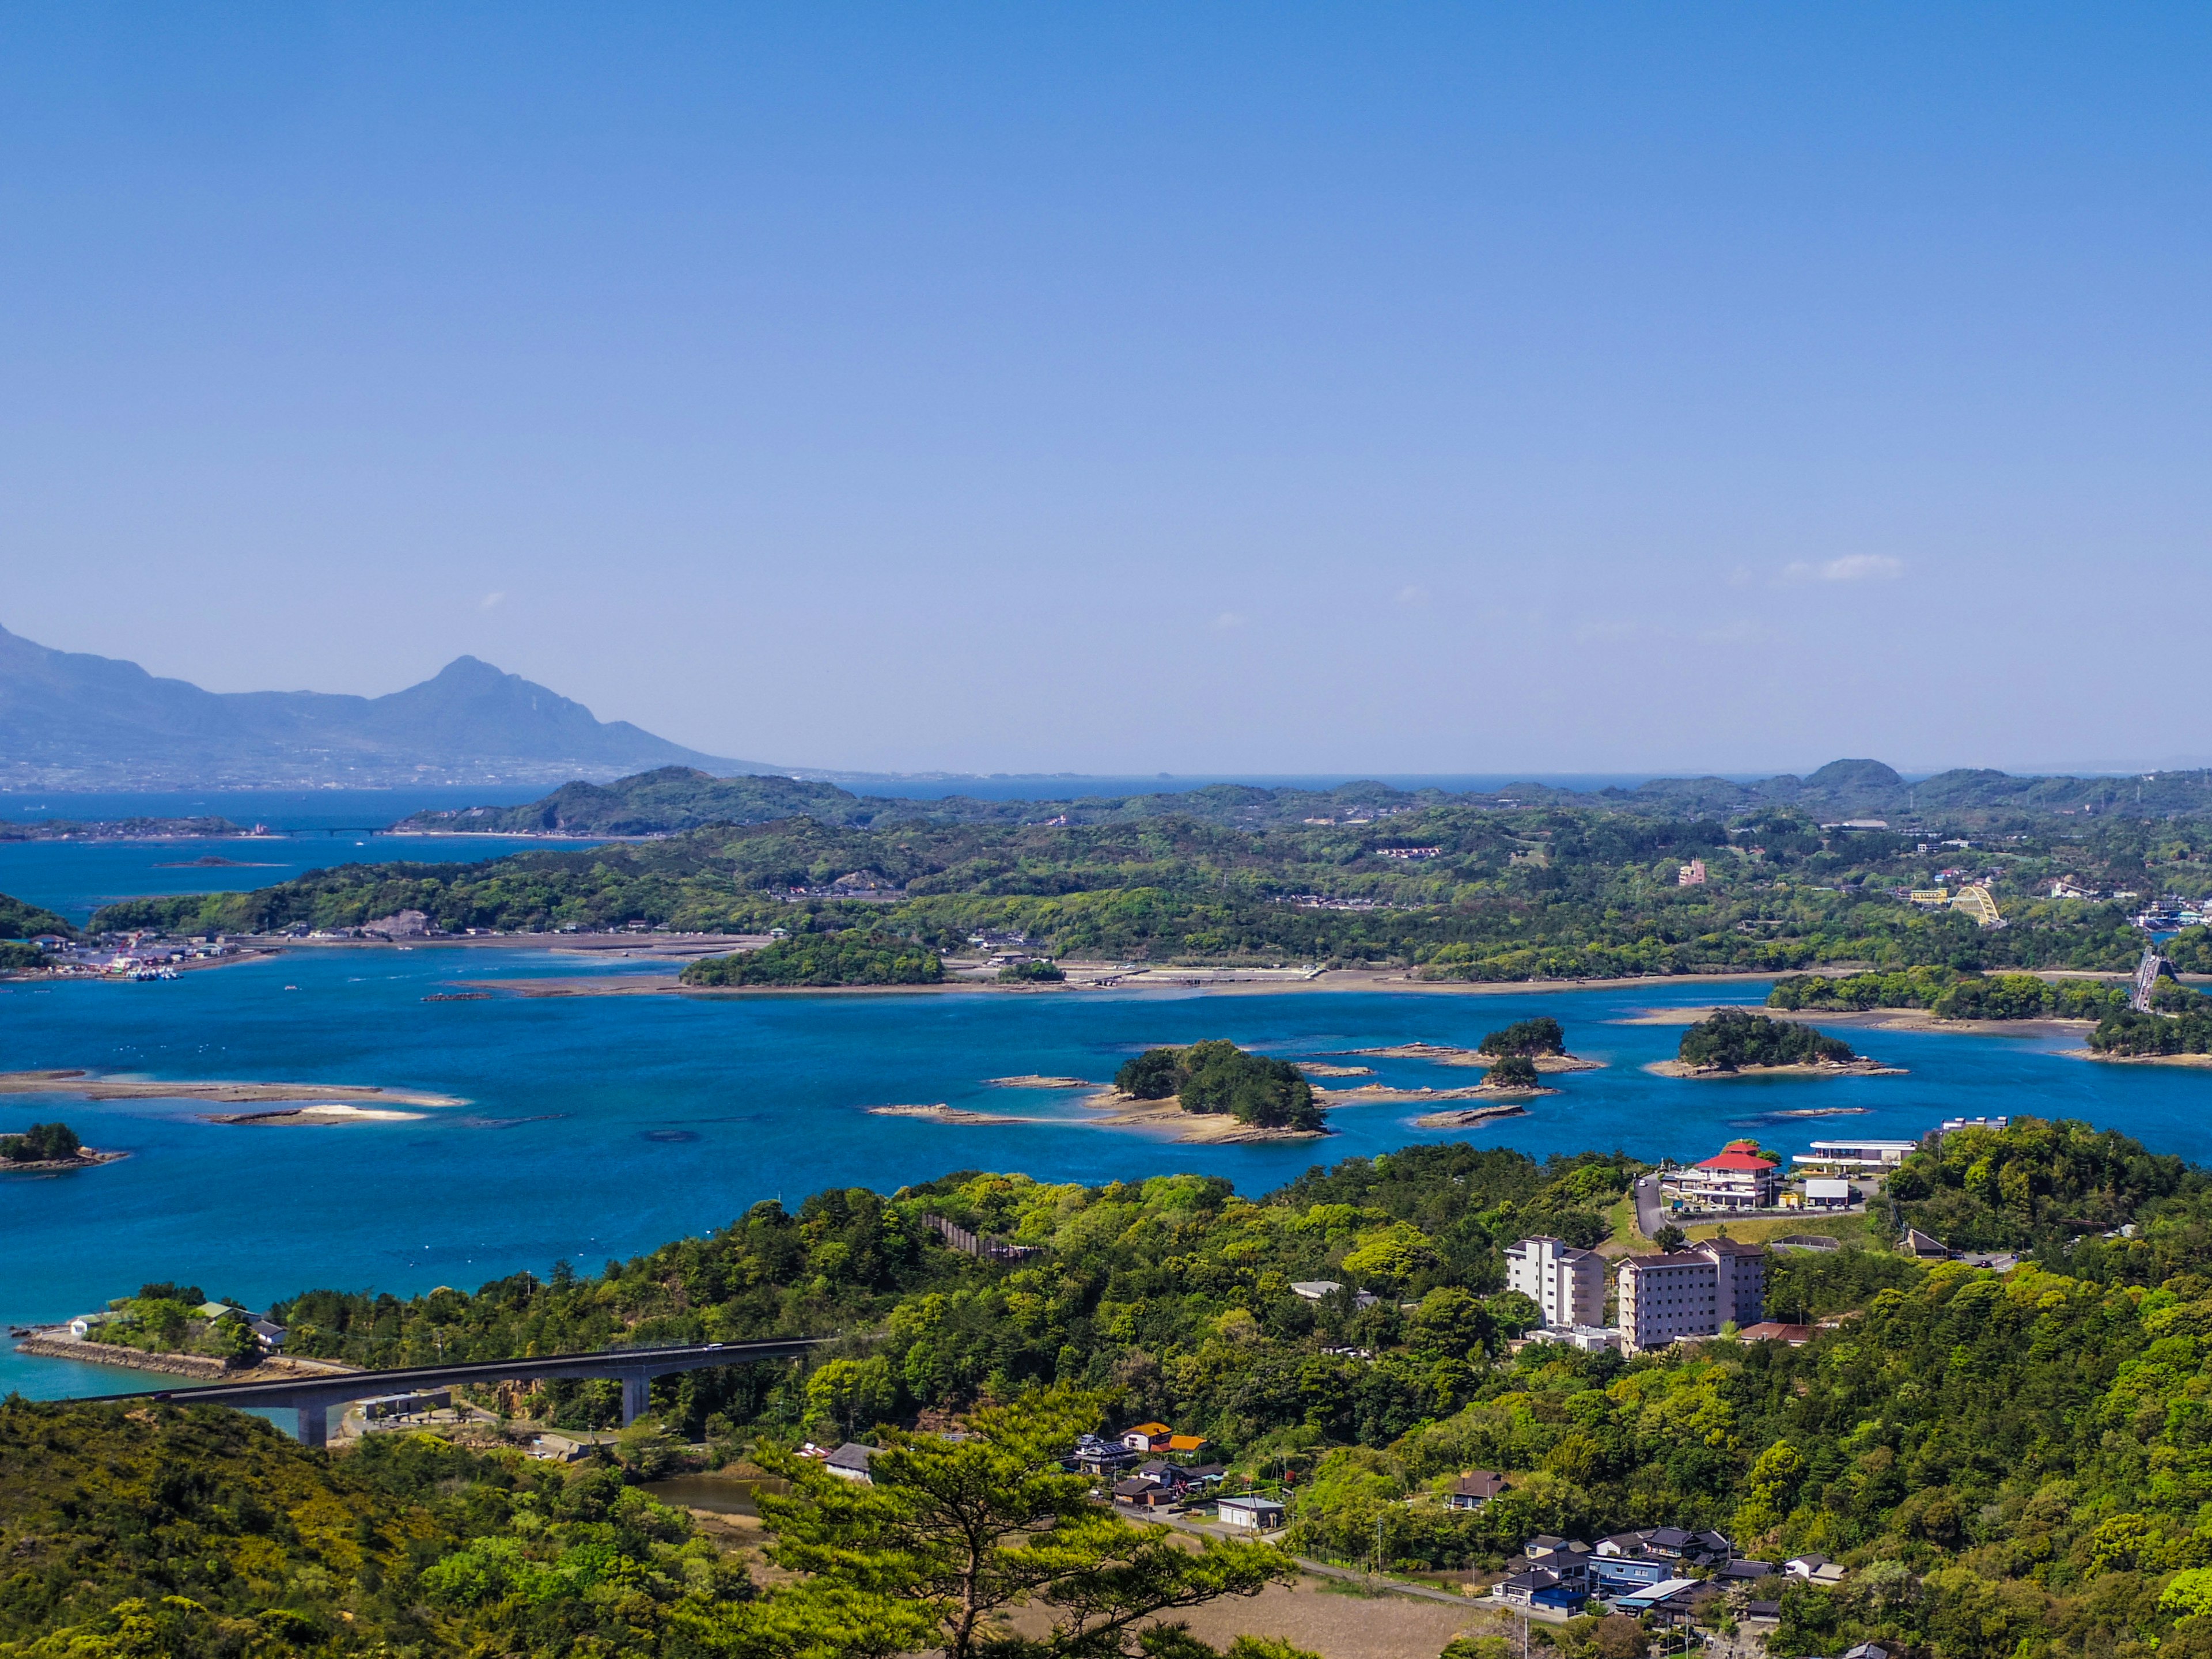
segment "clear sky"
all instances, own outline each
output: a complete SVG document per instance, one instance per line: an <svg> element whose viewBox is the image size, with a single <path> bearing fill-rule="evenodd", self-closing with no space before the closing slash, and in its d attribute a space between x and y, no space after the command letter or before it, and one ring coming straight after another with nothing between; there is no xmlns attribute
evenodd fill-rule
<svg viewBox="0 0 2212 1659"><path fill-rule="evenodd" d="M1444 772L1806 769L1846 753L1908 765L2130 765L2212 758L2191 671L2211 623L2212 9L2185 5L1419 6L278 4L17 5L0 14L0 625L50 645L127 657L217 689L396 690L467 651L710 752L785 763L903 769Z"/></svg>

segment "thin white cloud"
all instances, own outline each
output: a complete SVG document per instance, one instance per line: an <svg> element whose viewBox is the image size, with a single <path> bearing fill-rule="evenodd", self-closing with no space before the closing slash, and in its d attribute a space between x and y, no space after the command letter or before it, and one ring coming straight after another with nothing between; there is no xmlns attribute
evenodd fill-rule
<svg viewBox="0 0 2212 1659"><path fill-rule="evenodd" d="M485 594L479 603L479 611L489 611L501 605L507 596L504 591L495 591Z"/></svg>
<svg viewBox="0 0 2212 1659"><path fill-rule="evenodd" d="M1211 626L1214 631L1227 631L1243 628L1249 622L1249 617L1243 614L1232 611L1224 611L1215 618Z"/></svg>
<svg viewBox="0 0 2212 1659"><path fill-rule="evenodd" d="M1395 597L1396 601L1400 605L1412 607L1425 604L1430 597L1429 591L1425 587L1416 585L1408 585L1400 589Z"/></svg>
<svg viewBox="0 0 2212 1659"><path fill-rule="evenodd" d="M1841 556L1819 564L1795 562L1785 567L1780 579L1786 584L1798 584L1810 581L1838 582L1896 580L1905 573L1905 562L1890 555L1857 554Z"/></svg>

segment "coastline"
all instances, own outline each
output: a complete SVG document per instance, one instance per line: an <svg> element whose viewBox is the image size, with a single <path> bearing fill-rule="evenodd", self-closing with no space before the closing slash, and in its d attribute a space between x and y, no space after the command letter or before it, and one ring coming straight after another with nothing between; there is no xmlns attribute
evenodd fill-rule
<svg viewBox="0 0 2212 1659"><path fill-rule="evenodd" d="M2160 1065L2203 1068L2212 1067L2212 1054L2195 1053L2131 1055L2103 1053L2086 1048L2057 1050L2063 1057L2119 1065Z"/></svg>
<svg viewBox="0 0 2212 1659"><path fill-rule="evenodd" d="M60 1327L37 1331L16 1342L15 1351L21 1354L190 1377L200 1380L239 1382L299 1379L356 1371L359 1368L328 1362L305 1362L265 1354L252 1366L233 1368L212 1356L148 1352L125 1346L51 1334Z"/></svg>
<svg viewBox="0 0 2212 1659"><path fill-rule="evenodd" d="M1730 1070L1692 1067L1678 1060L1647 1062L1641 1069L1655 1076L1688 1080L1765 1078L1829 1078L1850 1076L1908 1076L1906 1068L1888 1066L1863 1057L1845 1063L1805 1063L1766 1066L1748 1066Z"/></svg>
<svg viewBox="0 0 2212 1659"><path fill-rule="evenodd" d="M81 1147L77 1155L69 1158L21 1162L0 1162L0 1175L60 1174L119 1161L131 1155L126 1152Z"/></svg>

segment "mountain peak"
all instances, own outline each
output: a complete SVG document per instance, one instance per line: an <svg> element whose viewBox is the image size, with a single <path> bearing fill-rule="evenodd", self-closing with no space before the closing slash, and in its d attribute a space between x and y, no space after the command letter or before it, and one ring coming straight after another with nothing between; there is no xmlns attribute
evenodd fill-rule
<svg viewBox="0 0 2212 1659"><path fill-rule="evenodd" d="M1865 790L1893 789L1904 787L1904 780L1893 769L1881 762L1869 759L1839 759L1826 764L1803 781L1807 787L1830 790L1849 788Z"/></svg>
<svg viewBox="0 0 2212 1659"><path fill-rule="evenodd" d="M600 722L586 706L467 653L455 658L430 679L374 699L302 692L210 693L181 680L155 678L130 661L55 651L0 631L0 751L15 763L9 781L16 787L106 788L212 787L343 782L365 787L434 781L553 783L616 778L653 766L696 765L723 773L759 769L691 750L623 722Z"/></svg>

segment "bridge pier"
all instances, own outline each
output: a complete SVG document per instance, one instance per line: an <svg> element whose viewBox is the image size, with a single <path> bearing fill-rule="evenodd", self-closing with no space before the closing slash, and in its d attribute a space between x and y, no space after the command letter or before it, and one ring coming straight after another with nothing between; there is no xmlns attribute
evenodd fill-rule
<svg viewBox="0 0 2212 1659"><path fill-rule="evenodd" d="M622 1409L622 1421L626 1427L650 1407L650 1377L644 1373L623 1375L621 1379L623 1391Z"/></svg>
<svg viewBox="0 0 2212 1659"><path fill-rule="evenodd" d="M312 1405L303 1405L297 1408L298 1437L302 1445L315 1448L325 1447L327 1443L328 1405L320 1402Z"/></svg>

